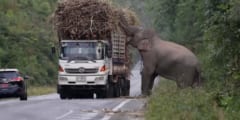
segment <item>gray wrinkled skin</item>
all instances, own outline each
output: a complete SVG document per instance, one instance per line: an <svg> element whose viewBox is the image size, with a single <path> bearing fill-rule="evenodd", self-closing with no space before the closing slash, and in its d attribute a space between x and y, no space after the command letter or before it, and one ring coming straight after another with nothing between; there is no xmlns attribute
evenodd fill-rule
<svg viewBox="0 0 240 120"><path fill-rule="evenodd" d="M183 88L191 86L192 87L199 86L201 82L200 77L200 67L199 62L197 58L190 50L183 46L172 42L161 40L157 35L154 30L150 29L145 29L135 26L126 26L122 24L121 26L126 33L130 39L128 43L134 47L138 49L141 55L143 63L143 69L141 73L142 75L142 87L141 87L143 95L150 95L153 85L155 77L159 75L160 76L171 80L175 80L179 88Z"/></svg>

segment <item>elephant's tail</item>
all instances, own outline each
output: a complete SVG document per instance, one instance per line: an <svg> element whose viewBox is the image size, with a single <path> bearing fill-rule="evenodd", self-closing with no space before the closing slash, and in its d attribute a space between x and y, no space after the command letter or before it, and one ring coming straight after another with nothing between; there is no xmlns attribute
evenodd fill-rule
<svg viewBox="0 0 240 120"><path fill-rule="evenodd" d="M195 69L194 80L192 87L193 85L193 87L202 86L203 84L203 79L201 75L201 71L200 67L198 67Z"/></svg>

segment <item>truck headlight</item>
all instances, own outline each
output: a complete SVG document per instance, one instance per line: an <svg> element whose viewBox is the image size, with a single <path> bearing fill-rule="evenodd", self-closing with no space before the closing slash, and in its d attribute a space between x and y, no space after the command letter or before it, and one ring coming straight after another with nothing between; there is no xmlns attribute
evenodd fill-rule
<svg viewBox="0 0 240 120"><path fill-rule="evenodd" d="M59 79L59 81L68 81L68 79L69 78L65 77L60 76Z"/></svg>
<svg viewBox="0 0 240 120"><path fill-rule="evenodd" d="M102 75L101 77L97 77L96 76L95 81L99 81L104 80L104 77Z"/></svg>
<svg viewBox="0 0 240 120"><path fill-rule="evenodd" d="M104 65L100 68L100 72L105 72L107 70L105 65Z"/></svg>

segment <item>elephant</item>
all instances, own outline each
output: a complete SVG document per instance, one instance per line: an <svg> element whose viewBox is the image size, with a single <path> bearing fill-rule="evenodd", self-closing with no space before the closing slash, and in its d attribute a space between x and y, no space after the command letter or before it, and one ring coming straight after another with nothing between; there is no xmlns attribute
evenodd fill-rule
<svg viewBox="0 0 240 120"><path fill-rule="evenodd" d="M127 25L120 22L120 26L129 38L129 40L127 43L138 49L139 52L142 58L143 64L143 69L141 73L142 81L141 89L142 91L142 95L146 96L150 95L153 87L155 77L160 76L164 78L176 81L177 87L180 88L192 87L196 87L201 85L201 75L200 64L196 56L190 50L183 46L170 41L162 40L153 29L145 29L139 26Z"/></svg>

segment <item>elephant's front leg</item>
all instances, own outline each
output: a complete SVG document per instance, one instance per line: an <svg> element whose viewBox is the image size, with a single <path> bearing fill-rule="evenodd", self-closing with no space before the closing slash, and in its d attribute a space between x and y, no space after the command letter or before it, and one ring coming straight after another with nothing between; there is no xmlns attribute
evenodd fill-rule
<svg viewBox="0 0 240 120"><path fill-rule="evenodd" d="M142 92L142 95L147 96L151 94L151 85L153 84L152 81L153 83L152 77L152 73L151 73L145 69L143 69L142 74L142 84L141 88Z"/></svg>

